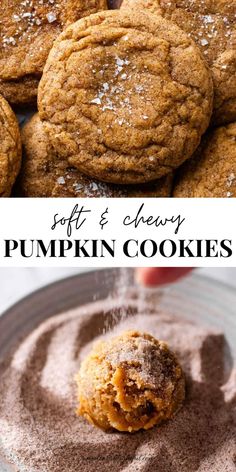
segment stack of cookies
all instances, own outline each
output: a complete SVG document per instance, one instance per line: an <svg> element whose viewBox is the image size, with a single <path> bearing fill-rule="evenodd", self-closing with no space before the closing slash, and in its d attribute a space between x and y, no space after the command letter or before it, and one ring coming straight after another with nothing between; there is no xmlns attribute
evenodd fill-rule
<svg viewBox="0 0 236 472"><path fill-rule="evenodd" d="M13 114L3 97L0 109L0 134L2 138L0 152L0 191L2 196L9 196L21 164L21 168L16 187L17 195L31 197L165 197L173 195L177 197L225 197L236 196L236 55L236 0L229 2L218 0L124 0L120 9L110 9L118 6L118 2L107 5L105 0L2 0L0 8L0 92L11 105L25 111L37 105L35 113L22 130L23 155L22 164L19 131ZM14 126L9 129L9 117L3 110L7 108Z"/></svg>

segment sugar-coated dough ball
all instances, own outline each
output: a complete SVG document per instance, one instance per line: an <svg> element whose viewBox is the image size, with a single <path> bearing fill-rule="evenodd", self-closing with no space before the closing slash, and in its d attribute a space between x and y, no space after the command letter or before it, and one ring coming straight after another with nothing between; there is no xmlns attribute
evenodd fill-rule
<svg viewBox="0 0 236 472"><path fill-rule="evenodd" d="M128 331L112 339L101 341L95 345L91 352L82 363L77 379L78 387L78 397L79 403L78 414L83 416L93 424L105 430L114 429L120 431L133 432L143 429L148 429L172 417L181 406L185 396L185 382L183 372L175 356L164 342L157 340L148 334L132 331Z"/></svg>

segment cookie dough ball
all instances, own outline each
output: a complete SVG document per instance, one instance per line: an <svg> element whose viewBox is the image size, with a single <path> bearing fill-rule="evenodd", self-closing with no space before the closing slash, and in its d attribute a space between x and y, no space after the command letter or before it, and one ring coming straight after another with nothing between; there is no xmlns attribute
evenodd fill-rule
<svg viewBox="0 0 236 472"><path fill-rule="evenodd" d="M169 197L172 191L173 175L171 174L151 183L134 186L119 186L92 180L81 174L77 169L69 167L67 161L59 158L49 142L38 114L36 114L31 119L24 127L22 131L22 138L24 153L22 166L17 186L17 195L28 197Z"/></svg>
<svg viewBox="0 0 236 472"><path fill-rule="evenodd" d="M214 130L207 135L193 157L179 169L176 180L174 191L174 197L236 197L236 123L235 123Z"/></svg>
<svg viewBox="0 0 236 472"><path fill-rule="evenodd" d="M121 431L135 432L141 429L148 429L172 417L181 406L185 396L185 384L183 372L176 358L165 343L157 340L150 335L132 331L128 331L117 337L98 343L93 349L90 355L83 361L77 379L79 396L78 394L79 403L78 414L83 416L93 424L105 430L114 429Z"/></svg>
<svg viewBox="0 0 236 472"><path fill-rule="evenodd" d="M103 12L81 20L70 26L59 37L54 44L45 67L39 90L39 113L52 144L60 156L67 160L69 165L92 177L103 181L120 184L131 184L151 181L166 175L193 154L200 141L201 136L208 126L212 110L212 78L199 50L193 41L175 25L160 17L142 12L135 13L123 9Z"/></svg>
<svg viewBox="0 0 236 472"><path fill-rule="evenodd" d="M225 124L236 120L236 10L236 1L220 0L142 0L123 0L122 7L130 7L137 12L144 8L167 19L171 20L181 28L197 43L210 67L213 76L214 88L214 101L213 122L216 124Z"/></svg>
<svg viewBox="0 0 236 472"><path fill-rule="evenodd" d="M16 104L22 104L36 101L37 89L41 74L49 52L55 39L67 25L85 16L107 8L106 0L52 0L48 1L32 0L1 0L0 5L0 93L10 102Z"/></svg>
<svg viewBox="0 0 236 472"><path fill-rule="evenodd" d="M20 133L16 117L8 104L2 96L0 96L0 197L6 197L10 196L12 187L15 181L19 171L21 163L21 144Z"/></svg>

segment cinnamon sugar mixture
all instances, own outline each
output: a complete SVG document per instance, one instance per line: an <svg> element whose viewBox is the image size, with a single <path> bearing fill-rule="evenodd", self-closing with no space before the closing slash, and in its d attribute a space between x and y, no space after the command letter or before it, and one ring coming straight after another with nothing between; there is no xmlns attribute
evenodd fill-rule
<svg viewBox="0 0 236 472"><path fill-rule="evenodd" d="M226 341L221 333L198 326L184 320L154 311L151 306L142 306L143 314L138 314L139 308L135 301L126 304L126 310L133 315L125 320L124 314L125 308L116 300L103 302L96 302L88 306L52 318L45 322L20 344L1 378L0 385L0 435L3 448L12 461L26 472L75 472L79 471L90 472L108 471L112 468L113 472L197 472L232 472L236 470L236 423L235 410L236 388L236 374L225 355ZM159 339L166 341L179 358L187 379L187 398L182 408L172 420L146 432L139 432L132 435L115 433L105 433L89 424L81 418L76 417L76 388L74 376L78 371L81 361L90 350L93 343L101 336L106 338L134 327L138 330L147 332ZM108 334L102 334L103 330L111 324L116 312L115 325Z"/></svg>

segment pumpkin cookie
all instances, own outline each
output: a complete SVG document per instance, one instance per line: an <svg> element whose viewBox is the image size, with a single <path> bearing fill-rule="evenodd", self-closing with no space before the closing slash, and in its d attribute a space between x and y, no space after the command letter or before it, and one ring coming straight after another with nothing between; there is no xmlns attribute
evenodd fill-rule
<svg viewBox="0 0 236 472"><path fill-rule="evenodd" d="M145 8L174 22L188 34L199 46L211 69L213 77L215 98L214 103L213 121L217 124L225 124L236 120L236 0L193 0L123 0L122 7L130 7L136 11L140 9Z"/></svg>
<svg viewBox="0 0 236 472"><path fill-rule="evenodd" d="M177 167L193 154L200 141L201 136L208 126L212 110L212 83L211 76L199 50L193 41L175 25L159 17L143 12L133 15L130 11L123 9L98 13L77 22L67 28L56 41L49 55L39 87L39 113L52 144L59 154L67 160L69 165L92 177L103 181L121 184L129 184L147 182L162 177Z"/></svg>
<svg viewBox="0 0 236 472"><path fill-rule="evenodd" d="M18 180L17 191L21 196L30 197L169 197L171 194L173 178L172 174L166 176L161 179L147 184L127 186L121 186L94 181L80 173L77 169L69 167L67 160L60 160L50 144L44 131L42 123L36 113L24 127L22 131L22 139L24 151L24 155L21 172Z"/></svg>
<svg viewBox="0 0 236 472"><path fill-rule="evenodd" d="M185 384L183 372L176 358L165 343L147 334L134 331L128 331L112 339L101 341L95 345L91 353L82 363L78 377L78 393L79 405L78 414L82 415L93 424L105 430L114 429L124 432L133 432L143 429L149 429L165 420L172 418L182 405L185 395Z"/></svg>
<svg viewBox="0 0 236 472"><path fill-rule="evenodd" d="M174 197L236 197L236 123L217 129L208 134L193 157L181 167L178 173L174 190Z"/></svg>
<svg viewBox="0 0 236 472"><path fill-rule="evenodd" d="M9 102L16 104L28 103L36 101L37 90L40 77L49 52L55 39L66 26L82 17L106 8L106 0L24 0L1 0L0 5L0 91Z"/></svg>
<svg viewBox="0 0 236 472"><path fill-rule="evenodd" d="M13 112L8 104L2 96L0 96L0 197L6 197L10 196L12 187L19 171L21 162L21 144L20 133L17 120Z"/></svg>

